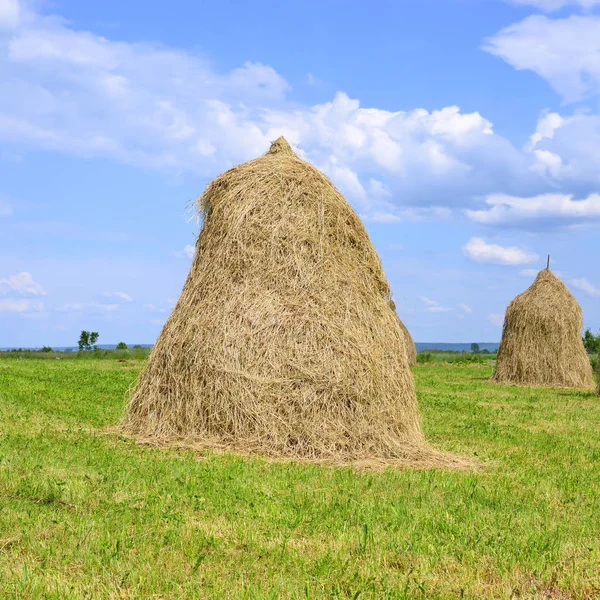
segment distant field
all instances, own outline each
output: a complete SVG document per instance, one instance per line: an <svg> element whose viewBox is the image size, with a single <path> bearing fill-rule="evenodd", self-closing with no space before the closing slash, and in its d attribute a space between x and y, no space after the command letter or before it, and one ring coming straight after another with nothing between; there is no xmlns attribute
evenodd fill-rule
<svg viewBox="0 0 600 600"><path fill-rule="evenodd" d="M115 359L21 360L0 357L0 598L79 598L354 598L509 598L600 598L600 400L591 392L500 387L487 382L493 368L487 362L468 364L423 363L414 368L424 425L428 437L437 447L479 457L486 468L478 472L408 471L359 472L349 469L273 463L264 460L143 447L102 429L119 421L127 391L143 364L138 360L119 362Z"/></svg>

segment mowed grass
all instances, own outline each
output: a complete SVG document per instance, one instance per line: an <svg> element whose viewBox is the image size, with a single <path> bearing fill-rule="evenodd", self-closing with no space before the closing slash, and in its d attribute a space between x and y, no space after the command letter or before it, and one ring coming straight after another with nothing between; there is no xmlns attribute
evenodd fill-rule
<svg viewBox="0 0 600 600"><path fill-rule="evenodd" d="M0 598L364 598L600 598L600 400L591 392L501 387L488 383L490 365L420 365L414 369L424 425L428 437L437 447L479 457L486 467L478 472L410 471L358 472L352 469L276 463L258 459L143 447L102 429L119 422L127 390L143 364L110 360L1 360L0 365Z"/></svg>

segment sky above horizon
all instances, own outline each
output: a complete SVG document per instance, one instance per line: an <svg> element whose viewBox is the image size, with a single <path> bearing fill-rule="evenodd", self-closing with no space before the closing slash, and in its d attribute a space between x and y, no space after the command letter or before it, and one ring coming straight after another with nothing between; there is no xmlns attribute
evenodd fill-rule
<svg viewBox="0 0 600 600"><path fill-rule="evenodd" d="M600 0L374 0L368 3L256 0L252 2L173 0L169 2L50 0L0 0L0 347L74 346L82 329L99 331L99 343L153 343L169 314L189 271L198 225L188 207L214 177L231 166L263 154L273 140L283 134L301 156L325 172L360 215L381 258L400 315L417 342L497 342L505 309L512 298L529 286L550 253L554 268L583 307L585 327L600 330L600 272L597 259L600 215Z"/></svg>

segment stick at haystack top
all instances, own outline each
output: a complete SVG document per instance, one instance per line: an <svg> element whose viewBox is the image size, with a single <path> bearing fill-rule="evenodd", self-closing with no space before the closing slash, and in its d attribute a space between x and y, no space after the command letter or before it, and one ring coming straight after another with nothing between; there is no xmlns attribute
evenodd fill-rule
<svg viewBox="0 0 600 600"><path fill-rule="evenodd" d="M594 387L592 368L581 338L583 323L581 307L562 281L547 268L540 272L532 285L509 304L505 316L502 339L498 352L496 369L492 379L497 382L539 386L571 387L588 389Z"/></svg>
<svg viewBox="0 0 600 600"><path fill-rule="evenodd" d="M140 439L306 460L383 464L462 467L471 462L430 448L422 435L413 378L408 363L402 326L390 304L390 290L379 259L360 219L324 174L298 158L284 138L278 138L264 156L235 167L213 180L198 201L205 221L197 242L194 260L181 295L159 337L133 391L121 426L125 433Z"/></svg>

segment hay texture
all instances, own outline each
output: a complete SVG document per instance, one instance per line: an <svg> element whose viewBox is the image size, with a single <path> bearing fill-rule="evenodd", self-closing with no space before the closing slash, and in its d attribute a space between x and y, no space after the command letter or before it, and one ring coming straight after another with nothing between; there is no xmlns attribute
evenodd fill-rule
<svg viewBox="0 0 600 600"><path fill-rule="evenodd" d="M504 321L502 340L498 352L496 369L492 379L497 382L537 386L547 386L581 388L594 388L592 368L581 338L583 321L581 308L566 286L547 268L540 272L532 285L509 304Z"/></svg>
<svg viewBox="0 0 600 600"><path fill-rule="evenodd" d="M263 157L237 166L213 180L198 201L204 220L191 269L179 300L164 327L131 395L122 427L125 433L142 440L303 460L427 466L464 466L467 462L429 448L421 431L414 384L406 354L403 329L389 303L391 293L378 257L357 214L323 174L296 156L286 141L280 137Z"/></svg>
<svg viewBox="0 0 600 600"><path fill-rule="evenodd" d="M409 331L405 325L402 321L399 316L397 316L400 327L402 331L404 337L405 349L409 366L415 366L417 363L417 353L416 346L412 337ZM396 306L393 300L389 300L390 305L396 314Z"/></svg>

